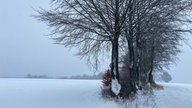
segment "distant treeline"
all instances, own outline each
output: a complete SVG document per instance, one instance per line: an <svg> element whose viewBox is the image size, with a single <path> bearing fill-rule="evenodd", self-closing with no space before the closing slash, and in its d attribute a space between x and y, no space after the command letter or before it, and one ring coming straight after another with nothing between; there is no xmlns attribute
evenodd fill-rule
<svg viewBox="0 0 192 108"><path fill-rule="evenodd" d="M103 75L103 73L101 71L99 74L95 75L86 75L88 74L74 76L68 77L60 77L60 79L102 79Z"/></svg>
<svg viewBox="0 0 192 108"><path fill-rule="evenodd" d="M37 75L27 74L25 78L37 78L48 79L53 78L46 75Z"/></svg>
<svg viewBox="0 0 192 108"><path fill-rule="evenodd" d="M103 73L101 72L96 75L89 75L85 74L83 75L79 75L68 77L65 76L61 77L53 78L55 77L50 77L46 75L37 75L27 74L25 78L35 78L39 79L37 78L42 79L102 79L103 75Z"/></svg>

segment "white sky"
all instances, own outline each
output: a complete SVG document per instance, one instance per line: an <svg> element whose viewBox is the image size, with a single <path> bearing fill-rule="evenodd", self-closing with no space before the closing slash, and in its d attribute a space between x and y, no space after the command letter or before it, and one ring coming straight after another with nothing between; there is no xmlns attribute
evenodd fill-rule
<svg viewBox="0 0 192 108"><path fill-rule="evenodd" d="M17 77L21 76L22 77L27 75L28 73L36 75L47 74L45 75L56 77L62 76L66 76L88 74L94 74L94 72L89 69L87 65L85 60L80 60L80 58L74 55L76 50L70 50L61 45L52 44L54 42L44 35L49 34L49 29L45 24L38 21L34 18L30 16L36 12L31 8L36 8L40 7L49 8L50 0L0 0L0 77ZM180 54L178 62L176 66L172 66L170 72L173 78L173 82L192 83L192 49L191 49L185 45L182 48L184 52ZM105 70L107 67L107 65L102 69L100 70Z"/></svg>

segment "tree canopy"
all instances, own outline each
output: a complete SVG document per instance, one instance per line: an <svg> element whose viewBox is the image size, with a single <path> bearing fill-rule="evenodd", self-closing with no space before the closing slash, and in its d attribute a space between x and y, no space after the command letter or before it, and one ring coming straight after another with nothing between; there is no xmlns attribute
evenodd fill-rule
<svg viewBox="0 0 192 108"><path fill-rule="evenodd" d="M111 52L111 80L110 90L113 92L114 81L122 86L119 88L115 88L119 90L118 96L127 97L133 92L136 93L136 91L149 83L152 85L156 84L153 78L153 73L161 71L172 62L180 51L178 47L180 41L184 39L183 33L191 33L191 29L182 28L182 25L191 23L192 21L187 16L192 6L192 1L186 0L69 0L52 0L53 9L49 10L38 10L38 15L36 16L39 20L47 23L52 29L52 38L58 43L70 47L78 47L79 50L78 55L89 58L87 60L96 60L95 66L97 67L97 62L100 55L104 53ZM122 58L123 66L126 67L125 72L119 71L120 64L119 64ZM121 73L126 73L128 77L124 81L122 77Z"/></svg>

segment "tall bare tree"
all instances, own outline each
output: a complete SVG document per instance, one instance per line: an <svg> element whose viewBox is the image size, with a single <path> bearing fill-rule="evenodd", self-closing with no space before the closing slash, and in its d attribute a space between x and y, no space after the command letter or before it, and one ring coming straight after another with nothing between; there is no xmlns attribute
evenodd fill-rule
<svg viewBox="0 0 192 108"><path fill-rule="evenodd" d="M148 19L146 15L147 19L143 21L145 22L149 22L143 26L147 31L142 34L146 34L143 36L148 38L143 40L142 44L144 44L141 46L146 47L146 48L144 52L148 51L149 54L144 57L149 59L145 59L145 62L149 61L148 66L147 72L149 83L154 84L154 82L152 73L158 70L159 71L169 66L170 63L173 62L176 56L180 51L178 47L181 40L182 41L185 37L181 34L186 32L191 33L191 29L182 28L181 26L183 26L181 24L191 23L190 19L187 19L184 17L192 5L192 1L180 0L181 1L176 0L170 1L169 0L163 2L148 14Z"/></svg>
<svg viewBox="0 0 192 108"><path fill-rule="evenodd" d="M111 52L111 59L112 69L111 67L112 80L117 80L119 83L119 65L118 67L119 59L118 61L119 55L119 39L125 26L124 25L127 19L129 7L129 0L98 0L100 1L94 0L53 0L52 4L53 3L55 7L54 9L46 11L47 10L40 10L38 18L42 21L46 22L49 26L53 28L52 34L54 34L54 38L57 42L70 47L77 46L79 47L79 55L83 56L87 56L91 55L98 59L99 52L104 51L108 51L109 48Z"/></svg>
<svg viewBox="0 0 192 108"><path fill-rule="evenodd" d="M182 40L181 32L191 32L191 30L185 30L179 27L179 23L188 23L192 21L180 17L184 12L187 12L192 5L192 1L182 0L69 0L52 0L53 8L50 10L42 10L44 9L38 11L39 15L35 16L40 20L46 22L52 29L52 38L58 43L70 47L78 47L79 50L78 55L83 57L87 57L90 61L93 57L97 62L100 54L105 53L111 51L111 63L112 65L111 70L112 80L111 89L116 95L120 95L125 97L129 97L132 92L136 92L141 85L142 78L146 79L146 82L154 83L153 76L153 72L157 69L163 68L167 62L168 64L177 53L179 51L177 46L179 41ZM129 77L128 81L126 82L121 81L119 70L119 49L123 49L127 49L128 53L127 62Z"/></svg>
<svg viewBox="0 0 192 108"><path fill-rule="evenodd" d="M127 44L128 52L126 55L124 65L129 68L128 70L130 82L129 80L129 84L125 83L126 87L124 91L125 95L127 91L135 91L141 87L141 83L144 84L150 83L152 85L156 84L153 78L153 73L157 71L161 71L165 68L168 67L171 62L173 62L176 56L180 51L178 48L180 41L184 39L184 36L181 34L186 32L191 33L191 29L181 28L181 24L191 23L191 20L184 17L187 13L192 5L192 1L182 0L160 0L156 1L150 0L142 1L144 0L138 0L136 1L132 1L132 5L130 13L132 13L127 21L127 29L125 29L125 35L124 35L127 40L128 46ZM132 90L129 89L132 88Z"/></svg>

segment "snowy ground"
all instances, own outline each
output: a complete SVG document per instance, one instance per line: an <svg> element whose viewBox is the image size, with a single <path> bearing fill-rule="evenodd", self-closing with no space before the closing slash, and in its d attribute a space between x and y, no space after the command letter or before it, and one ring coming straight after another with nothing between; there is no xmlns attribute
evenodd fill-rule
<svg viewBox="0 0 192 108"><path fill-rule="evenodd" d="M48 79L0 79L0 108L133 108L140 105L137 103L142 103L140 108L151 108L148 106L153 106L156 108L192 108L192 85L176 84L164 84L164 90L158 90L154 92L154 95L150 96L142 96L136 99L136 101L127 103L119 103L112 101L108 101L101 99L99 93L101 85L101 81L97 80L70 80L54 79L56 80Z"/></svg>

